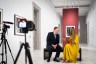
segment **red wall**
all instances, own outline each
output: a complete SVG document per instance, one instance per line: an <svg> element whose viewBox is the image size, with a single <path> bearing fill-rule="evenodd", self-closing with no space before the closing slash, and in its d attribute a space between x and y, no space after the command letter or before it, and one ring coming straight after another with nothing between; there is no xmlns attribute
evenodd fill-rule
<svg viewBox="0 0 96 64"><path fill-rule="evenodd" d="M63 13L62 22L62 38L65 38L66 36L66 26L75 26L76 31L78 34L78 8L74 8L70 9L63 9ZM67 43L63 42L65 46L65 44Z"/></svg>

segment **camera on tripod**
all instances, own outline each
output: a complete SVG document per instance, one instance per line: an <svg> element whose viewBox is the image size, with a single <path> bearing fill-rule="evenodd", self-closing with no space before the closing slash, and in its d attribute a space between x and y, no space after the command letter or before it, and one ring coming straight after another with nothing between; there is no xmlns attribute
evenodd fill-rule
<svg viewBox="0 0 96 64"><path fill-rule="evenodd" d="M21 31L24 33L28 33L28 31L32 31L35 30L35 24L31 21L29 21L25 19L20 19L20 22L18 23L18 27L23 30Z"/></svg>
<svg viewBox="0 0 96 64"><path fill-rule="evenodd" d="M0 64L7 64L7 46L9 50L13 60L14 61L13 55L12 54L11 49L6 38L6 33L8 28L10 28L10 26L6 24L14 24L12 22L4 21L1 23L3 24L2 28L2 32L1 35L2 33L1 37L1 41L0 46L2 46L2 50L1 57L2 55L2 60ZM4 62L4 57L6 60Z"/></svg>

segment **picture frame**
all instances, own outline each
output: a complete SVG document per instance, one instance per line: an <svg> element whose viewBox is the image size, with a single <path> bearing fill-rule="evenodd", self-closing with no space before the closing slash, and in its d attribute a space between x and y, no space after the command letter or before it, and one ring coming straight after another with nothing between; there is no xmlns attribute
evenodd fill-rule
<svg viewBox="0 0 96 64"><path fill-rule="evenodd" d="M3 9L0 8L0 34L2 32L2 28L3 16Z"/></svg>
<svg viewBox="0 0 96 64"><path fill-rule="evenodd" d="M25 18L18 15L14 14L14 35L23 36L25 35L22 30L23 29L19 28L19 25L20 19L25 19Z"/></svg>
<svg viewBox="0 0 96 64"><path fill-rule="evenodd" d="M70 37L71 28L75 28L75 26L66 26L66 37Z"/></svg>

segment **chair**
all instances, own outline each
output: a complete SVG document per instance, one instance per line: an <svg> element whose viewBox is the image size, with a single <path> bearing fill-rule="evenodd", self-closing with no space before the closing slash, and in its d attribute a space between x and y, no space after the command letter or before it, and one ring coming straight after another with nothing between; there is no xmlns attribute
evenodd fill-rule
<svg viewBox="0 0 96 64"><path fill-rule="evenodd" d="M49 50L46 48L44 48L44 60L48 59L49 54ZM76 60L81 61L82 59L82 49L80 47L79 52L79 58ZM54 49L52 52L56 52ZM61 52L63 52L62 50Z"/></svg>

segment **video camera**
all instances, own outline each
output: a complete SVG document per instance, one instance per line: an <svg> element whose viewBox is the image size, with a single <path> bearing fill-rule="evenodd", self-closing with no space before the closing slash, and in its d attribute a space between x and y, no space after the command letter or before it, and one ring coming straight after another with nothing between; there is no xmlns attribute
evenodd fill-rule
<svg viewBox="0 0 96 64"><path fill-rule="evenodd" d="M10 28L10 26L5 24L14 24L12 22L4 21L3 22L3 27L6 28Z"/></svg>
<svg viewBox="0 0 96 64"><path fill-rule="evenodd" d="M28 31L32 31L35 30L35 25L32 21L28 21L25 19L20 19L20 22L18 24L18 28L22 29L23 34L24 33L28 33Z"/></svg>

